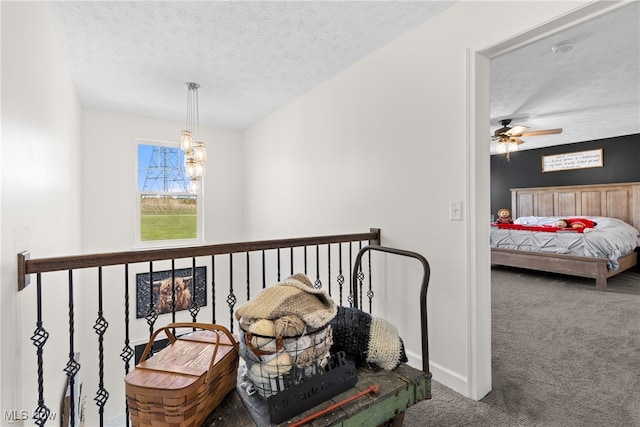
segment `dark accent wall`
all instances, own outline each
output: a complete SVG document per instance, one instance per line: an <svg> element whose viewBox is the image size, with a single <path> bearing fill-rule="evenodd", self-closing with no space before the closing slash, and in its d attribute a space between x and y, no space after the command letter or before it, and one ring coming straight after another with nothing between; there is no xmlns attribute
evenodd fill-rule
<svg viewBox="0 0 640 427"><path fill-rule="evenodd" d="M511 188L518 188L571 185L629 182L640 182L640 134L634 134L625 136L523 151L512 153L508 162L505 155L491 155L491 214L495 216L500 208L511 208ZM550 172L542 173L542 156L596 149L603 148L603 167Z"/></svg>

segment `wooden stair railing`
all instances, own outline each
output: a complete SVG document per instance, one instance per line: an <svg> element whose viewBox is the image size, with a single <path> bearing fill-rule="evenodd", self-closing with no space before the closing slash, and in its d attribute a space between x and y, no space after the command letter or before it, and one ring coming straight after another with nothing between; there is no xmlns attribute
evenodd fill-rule
<svg viewBox="0 0 640 427"><path fill-rule="evenodd" d="M76 326L73 290L79 283L74 284L74 271L94 268L98 270L98 293L97 318L93 327L98 337L98 359L95 371L98 378L98 389L94 400L98 407L99 426L104 425L104 408L109 396L104 379L115 374L104 372L104 335L109 325L102 307L103 292L114 292L115 286L103 286L103 267L124 267L124 347L120 355L124 363L125 374L129 372L131 360L135 354L130 342L129 299L129 265L148 263L148 273L151 283L154 276L154 262L160 262L164 265L169 262L175 297L175 260L191 259L191 272L196 271L198 261L205 257L211 257L207 265L211 266L212 322L217 323L215 318L216 266L214 256L228 255L229 292L226 299L229 310L229 325L233 332L233 309L237 301L234 286L234 254L246 253L247 299L250 295L249 271L250 253L262 252L262 288L266 286L265 252L275 250L277 254L277 281L281 278L281 250L289 250L291 274L294 273L294 249L304 251L304 272L307 273L307 247L315 247L315 287L322 287L319 256L321 249L326 247L327 259L323 276L328 278L329 293L331 294L331 275L337 272L336 282L339 286L339 303L343 305L343 283L348 294L348 304L353 302L348 278L353 266L352 245L357 243L356 252L362 248L363 241L370 245L380 245L380 229L372 228L369 232L220 244L118 252L32 259L28 252L18 253L18 292L30 284L30 275L36 276L36 328L31 339L36 348L38 385L37 407L33 412L34 423L39 426L43 425L49 420L51 412L45 403L43 359L45 346L50 334L45 328L42 297L43 273L62 271L68 271L68 302L69 346L68 351L69 357L66 367L59 369L66 374L70 393L67 417L71 426L75 425L76 415L74 388L75 377L81 366L75 359L74 334ZM149 334L153 332L158 313L151 307L144 319L149 325ZM189 311L195 323L200 307L192 302ZM337 257L339 264L337 269L331 270L331 260ZM339 254L331 254L331 245L337 245ZM343 275L343 257L348 257L348 264ZM342 255L343 244L348 244L348 254ZM150 284L149 302L153 305L152 285ZM173 305L172 322L176 321L175 305ZM128 415L125 404L126 425L129 426ZM296 253L296 261L302 254Z"/></svg>

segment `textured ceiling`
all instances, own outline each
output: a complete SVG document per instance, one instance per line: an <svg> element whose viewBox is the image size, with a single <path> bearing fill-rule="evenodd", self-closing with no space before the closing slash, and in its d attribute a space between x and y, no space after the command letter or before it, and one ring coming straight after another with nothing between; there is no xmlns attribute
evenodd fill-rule
<svg viewBox="0 0 640 427"><path fill-rule="evenodd" d="M574 27L492 60L491 65L491 132L500 127L499 119L513 118L511 125L526 125L532 130L563 128L563 134L524 138L525 142L519 149L529 149L640 133L640 3L634 1L629 5L603 16ZM554 53L551 47L565 41L573 41L573 49L565 53Z"/></svg>
<svg viewBox="0 0 640 427"><path fill-rule="evenodd" d="M186 81L201 83L199 98L201 123L231 129L244 129L394 39L451 6L453 1L428 1L159 1L52 1L50 5L76 88L83 106L183 121L186 109ZM640 3L634 1L617 11L491 60L491 132L499 127L498 120L508 118L533 130L563 127L563 134L527 138L520 149L528 149L640 133ZM550 47L563 40L574 40L573 50L564 54L554 54Z"/></svg>
<svg viewBox="0 0 640 427"><path fill-rule="evenodd" d="M244 129L357 61L450 6L452 1L194 1L54 1L50 5L76 88L83 106L184 121L187 91L184 82L199 82L200 123L232 129Z"/></svg>

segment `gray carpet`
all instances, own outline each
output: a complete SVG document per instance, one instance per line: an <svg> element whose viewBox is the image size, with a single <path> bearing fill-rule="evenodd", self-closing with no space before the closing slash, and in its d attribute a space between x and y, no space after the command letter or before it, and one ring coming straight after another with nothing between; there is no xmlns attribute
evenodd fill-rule
<svg viewBox="0 0 640 427"><path fill-rule="evenodd" d="M640 426L640 273L626 272L609 279L609 290L605 292L595 291L594 280L497 267L492 270L492 344L493 390L479 402L468 399L436 382L433 383L433 399L411 407L406 414L404 427L487 426L538 426L561 427L604 426L626 427Z"/></svg>

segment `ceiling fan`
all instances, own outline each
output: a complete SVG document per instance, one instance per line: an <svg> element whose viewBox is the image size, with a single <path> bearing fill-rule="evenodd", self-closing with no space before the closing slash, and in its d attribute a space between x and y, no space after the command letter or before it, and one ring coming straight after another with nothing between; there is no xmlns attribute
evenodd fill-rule
<svg viewBox="0 0 640 427"><path fill-rule="evenodd" d="M510 119L504 119L499 121L502 127L496 130L491 139L498 142L497 149L498 153L506 153L508 161L510 152L517 151L520 144L524 143L523 137L557 134L561 133L563 129L561 128L532 131L527 132L528 126L519 125L508 127L512 120Z"/></svg>

